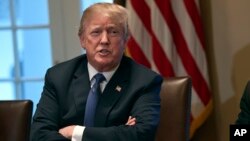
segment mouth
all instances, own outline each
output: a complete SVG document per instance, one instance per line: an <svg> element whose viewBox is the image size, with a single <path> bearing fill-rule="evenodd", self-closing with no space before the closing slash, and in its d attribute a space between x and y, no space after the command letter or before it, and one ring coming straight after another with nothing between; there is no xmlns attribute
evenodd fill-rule
<svg viewBox="0 0 250 141"><path fill-rule="evenodd" d="M110 54L111 52L108 50L106 49L102 49L97 53L102 56L106 56Z"/></svg>

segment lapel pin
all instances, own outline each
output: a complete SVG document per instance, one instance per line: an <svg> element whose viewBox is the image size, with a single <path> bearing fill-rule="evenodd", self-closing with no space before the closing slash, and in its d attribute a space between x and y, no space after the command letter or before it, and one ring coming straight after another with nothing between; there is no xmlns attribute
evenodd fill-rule
<svg viewBox="0 0 250 141"><path fill-rule="evenodd" d="M120 86L116 86L116 90L119 92L120 92L122 88Z"/></svg>

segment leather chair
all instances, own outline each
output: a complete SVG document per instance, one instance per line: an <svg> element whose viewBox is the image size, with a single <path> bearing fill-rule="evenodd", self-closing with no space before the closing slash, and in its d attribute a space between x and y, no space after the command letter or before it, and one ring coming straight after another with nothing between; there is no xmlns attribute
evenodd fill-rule
<svg viewBox="0 0 250 141"><path fill-rule="evenodd" d="M169 78L165 79L162 85L161 92L160 91L161 101L160 122L157 131L155 141L188 141L189 139L190 118L191 102L191 78L187 77L172 77L174 78Z"/></svg>
<svg viewBox="0 0 250 141"><path fill-rule="evenodd" d="M0 101L0 140L3 141L28 141L29 139L30 128L31 122L32 112L33 106L33 102L29 100L11 100L7 101Z"/></svg>

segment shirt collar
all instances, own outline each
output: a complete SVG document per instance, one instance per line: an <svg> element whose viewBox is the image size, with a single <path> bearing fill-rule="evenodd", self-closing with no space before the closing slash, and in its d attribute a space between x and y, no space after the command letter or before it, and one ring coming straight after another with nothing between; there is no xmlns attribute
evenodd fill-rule
<svg viewBox="0 0 250 141"><path fill-rule="evenodd" d="M120 64L116 66L113 70L105 72L99 72L88 62L87 66L89 75L89 80L91 81L94 76L98 73L102 73L106 79L107 82L109 82L109 81L115 72L118 68Z"/></svg>

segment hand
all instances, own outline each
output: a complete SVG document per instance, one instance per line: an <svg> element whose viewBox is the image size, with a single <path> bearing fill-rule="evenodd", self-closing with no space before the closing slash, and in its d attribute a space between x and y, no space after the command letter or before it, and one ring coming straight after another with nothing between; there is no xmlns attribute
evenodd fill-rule
<svg viewBox="0 0 250 141"><path fill-rule="evenodd" d="M126 124L126 125L131 126L135 125L136 123L136 118L133 117L132 119L132 116L129 116L128 120Z"/></svg>
<svg viewBox="0 0 250 141"><path fill-rule="evenodd" d="M68 139L71 139L72 137L73 131L75 127L75 125L70 125L72 126L68 126L60 129L59 132L59 133Z"/></svg>

